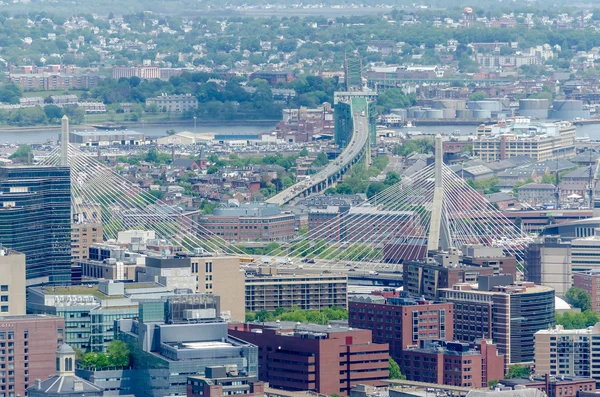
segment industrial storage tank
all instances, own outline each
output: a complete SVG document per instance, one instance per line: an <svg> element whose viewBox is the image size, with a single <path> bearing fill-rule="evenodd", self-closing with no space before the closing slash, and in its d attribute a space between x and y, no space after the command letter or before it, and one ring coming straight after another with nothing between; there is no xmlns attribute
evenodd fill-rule
<svg viewBox="0 0 600 397"><path fill-rule="evenodd" d="M413 116L411 116L415 119L425 119L426 117L426 111L425 109L415 108L417 109L413 109Z"/></svg>
<svg viewBox="0 0 600 397"><path fill-rule="evenodd" d="M437 100L432 100L431 104L433 109L442 109L463 110L466 108L466 103L464 100L456 99L441 99Z"/></svg>
<svg viewBox="0 0 600 397"><path fill-rule="evenodd" d="M492 113L490 110L480 109L476 109L478 110L473 110L473 118L476 119L488 119L492 117Z"/></svg>
<svg viewBox="0 0 600 397"><path fill-rule="evenodd" d="M467 110L456 110L456 118L461 119L473 119L473 111L471 110L465 109Z"/></svg>
<svg viewBox="0 0 600 397"><path fill-rule="evenodd" d="M443 109L443 118L446 119L452 119L456 118L457 110L453 109Z"/></svg>
<svg viewBox="0 0 600 397"><path fill-rule="evenodd" d="M487 110L491 112L497 112L501 111L503 107L501 101L489 100L483 100L479 101L471 101L467 102L467 108L473 110Z"/></svg>
<svg viewBox="0 0 600 397"><path fill-rule="evenodd" d="M426 116L424 116L428 119L440 119L444 118L444 111L441 109L426 109L425 112L426 112Z"/></svg>
<svg viewBox="0 0 600 397"><path fill-rule="evenodd" d="M588 119L590 118L590 110L586 108L581 100L557 100L553 102L553 107L550 113L550 117L548 118L559 120Z"/></svg>
<svg viewBox="0 0 600 397"><path fill-rule="evenodd" d="M547 119L549 114L549 107L550 103L548 99L519 99L519 115L525 117L539 119Z"/></svg>

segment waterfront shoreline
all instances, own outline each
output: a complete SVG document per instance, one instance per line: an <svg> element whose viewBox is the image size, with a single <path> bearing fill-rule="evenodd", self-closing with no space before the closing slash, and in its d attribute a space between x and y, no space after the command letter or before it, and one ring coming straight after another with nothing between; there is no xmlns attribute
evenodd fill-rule
<svg viewBox="0 0 600 397"><path fill-rule="evenodd" d="M196 120L196 126L210 127L229 126L233 127L238 126L246 126L250 125L255 126L271 126L276 124L281 120L234 120L212 121L206 120L204 121ZM142 128L156 126L189 126L192 130L194 125L194 120L174 120L172 121L134 122L123 122L117 123L126 127L125 130L140 127ZM37 126L25 126L21 127L13 126L0 126L0 133L36 132L61 131L61 125L39 125ZM92 124L71 125L69 129L73 131L80 130L86 130L95 129L92 125L98 125L103 123L96 123Z"/></svg>

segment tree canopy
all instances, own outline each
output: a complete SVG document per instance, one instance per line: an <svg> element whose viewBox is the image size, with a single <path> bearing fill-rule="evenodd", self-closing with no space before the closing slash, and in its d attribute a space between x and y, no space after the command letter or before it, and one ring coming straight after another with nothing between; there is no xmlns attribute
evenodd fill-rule
<svg viewBox="0 0 600 397"><path fill-rule="evenodd" d="M581 309L581 311L586 311L591 309L591 298L590 294L581 288L571 287L566 292L564 296L566 302L573 306L573 307Z"/></svg>
<svg viewBox="0 0 600 397"><path fill-rule="evenodd" d="M565 330L566 329L580 329L595 325L598 322L600 322L600 316L598 313L588 310L580 313L566 312L561 314L559 313L556 314L556 323L563 326Z"/></svg>
<svg viewBox="0 0 600 397"><path fill-rule="evenodd" d="M128 347L122 340L112 340L107 349L107 353L101 353L91 352L84 354L82 359L80 360L79 365L86 368L93 368L99 370L111 368L124 368L129 367L130 361L130 352Z"/></svg>
<svg viewBox="0 0 600 397"><path fill-rule="evenodd" d="M516 364L509 366L509 370L505 377L507 379L521 378L528 377L531 375L531 370L529 367L522 365Z"/></svg>
<svg viewBox="0 0 600 397"><path fill-rule="evenodd" d="M23 145L19 146L15 152L9 156L9 159L15 161L13 162L21 163L25 163L31 160L33 160L33 153L32 149L30 145L24 144L26 145Z"/></svg>
<svg viewBox="0 0 600 397"><path fill-rule="evenodd" d="M391 357L389 357L389 379L394 380L406 380L406 375L402 374L399 366L395 360Z"/></svg>
<svg viewBox="0 0 600 397"><path fill-rule="evenodd" d="M319 310L302 310L296 307L291 309L279 308L272 312L262 310L255 313L253 312L246 312L246 321L253 321L266 322L278 320L305 323L327 324L331 320L348 320L348 314L346 310L336 307L327 308Z"/></svg>

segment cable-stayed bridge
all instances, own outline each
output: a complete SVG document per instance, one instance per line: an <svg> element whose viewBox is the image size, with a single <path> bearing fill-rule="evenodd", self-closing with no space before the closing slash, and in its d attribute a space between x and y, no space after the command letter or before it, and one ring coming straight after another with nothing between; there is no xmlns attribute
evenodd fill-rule
<svg viewBox="0 0 600 397"><path fill-rule="evenodd" d="M436 137L436 161L415 174L403 177L400 181L361 204L335 216L292 241L281 245L279 249L268 255L284 257L297 264L303 262L305 267L330 268L358 267L363 268L378 268L385 263L401 263L407 260L425 260L432 251L458 249L469 243L502 248L506 254L522 258L524 248L531 240L478 192L472 188L441 161L441 136ZM132 229L154 229L158 238L165 239L189 252L199 251L232 255L244 255L241 249L208 231L179 209L166 204L96 160L95 156L83 152L63 140L61 147L50 154L44 163L48 165L68 164L71 169L72 199L73 215L83 220L102 222L106 239L116 239L118 231ZM68 126L66 120L62 136L68 136Z"/></svg>
<svg viewBox="0 0 600 397"><path fill-rule="evenodd" d="M361 97L357 97L350 100L352 118L353 120L353 133L350 142L338 157L335 162L331 162L323 169L308 179L300 182L288 188L267 200L267 202L283 205L288 203L297 197L305 196L313 192L319 192L324 190L338 179L356 163L368 153L369 149L369 131L368 108L367 98Z"/></svg>

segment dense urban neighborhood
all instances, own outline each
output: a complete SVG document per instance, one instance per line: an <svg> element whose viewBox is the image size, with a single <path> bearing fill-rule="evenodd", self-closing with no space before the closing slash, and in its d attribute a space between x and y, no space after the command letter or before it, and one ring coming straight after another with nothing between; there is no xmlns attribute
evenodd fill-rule
<svg viewBox="0 0 600 397"><path fill-rule="evenodd" d="M299 397L598 397L600 377L600 34L600 4L484 1L478 3L427 1L302 2L158 0L92 3L88 0L0 0L0 397L204 396Z"/></svg>

